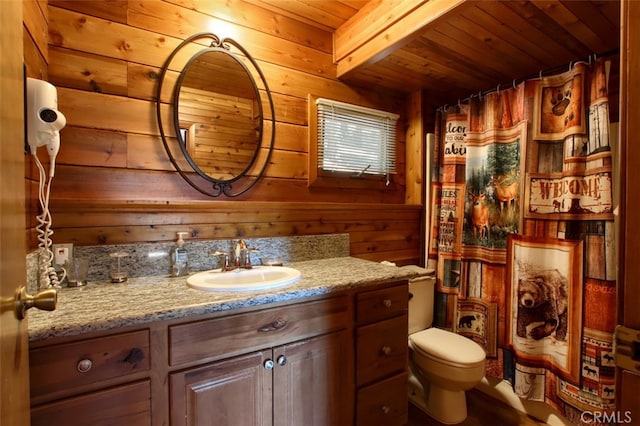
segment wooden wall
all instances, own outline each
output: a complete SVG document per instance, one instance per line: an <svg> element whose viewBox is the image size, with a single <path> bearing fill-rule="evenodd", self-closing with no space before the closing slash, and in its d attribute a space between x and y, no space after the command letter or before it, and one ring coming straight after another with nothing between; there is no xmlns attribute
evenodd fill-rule
<svg viewBox="0 0 640 426"><path fill-rule="evenodd" d="M61 131L61 145L51 195L54 241L84 245L168 241L173 240L176 231L190 230L192 239L207 239L304 235L349 232L352 255L373 260L393 260L401 264L421 262L421 233L422 201L414 195L422 190L405 186L405 167L413 176L422 159L410 157L405 165L405 133L416 127L407 120L407 109L413 117L416 112L409 97L372 88L360 89L338 82L332 58L332 34L239 0L226 2L187 0L145 1L71 1L51 0L47 3L25 0L25 59L27 75L48 80L58 87L59 109L67 116L67 127ZM156 120L154 96L159 70L169 54L185 37L206 30L236 39L254 56L265 75L274 97L276 117L275 148L263 179L249 191L236 199L210 199L191 188L175 171L164 150ZM398 164L400 171L388 189L308 188L308 156L307 98L310 94L383 109L400 114ZM37 213L37 171L30 160L25 173L30 210L28 235L30 249L37 246L34 218ZM420 181L412 178L412 185L421 185Z"/></svg>

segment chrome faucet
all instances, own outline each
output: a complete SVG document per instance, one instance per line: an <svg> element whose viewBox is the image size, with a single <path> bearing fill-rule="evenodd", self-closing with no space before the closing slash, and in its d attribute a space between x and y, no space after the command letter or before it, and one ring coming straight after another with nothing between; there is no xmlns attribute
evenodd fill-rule
<svg viewBox="0 0 640 426"><path fill-rule="evenodd" d="M259 251L256 248L248 248L244 240L240 239L234 245L232 242L232 253L228 253L220 251L214 251L210 252L210 255L215 256L222 256L222 261L221 272L224 272L242 268L245 269L252 269L252 266L250 257L250 253Z"/></svg>

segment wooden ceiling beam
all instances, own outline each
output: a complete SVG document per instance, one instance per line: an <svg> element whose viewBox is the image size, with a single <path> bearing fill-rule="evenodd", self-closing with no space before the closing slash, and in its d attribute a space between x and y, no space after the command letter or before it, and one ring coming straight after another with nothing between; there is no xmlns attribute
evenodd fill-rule
<svg viewBox="0 0 640 426"><path fill-rule="evenodd" d="M453 12L459 13L473 2L465 0L423 0L415 2L410 2L398 0L372 0L334 32L334 54L337 65L337 77L344 77L361 66L379 61L397 49L404 46L417 37L426 29L433 25L439 20Z"/></svg>

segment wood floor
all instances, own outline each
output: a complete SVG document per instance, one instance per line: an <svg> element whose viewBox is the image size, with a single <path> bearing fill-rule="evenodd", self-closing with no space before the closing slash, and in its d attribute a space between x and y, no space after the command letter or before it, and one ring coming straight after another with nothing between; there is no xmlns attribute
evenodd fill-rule
<svg viewBox="0 0 640 426"><path fill-rule="evenodd" d="M491 426L495 425L506 426L537 426L547 424L538 421L489 396L477 390L472 390L467 392L467 403L468 415L466 420L459 425L462 426ZM434 420L412 404L410 402L409 407L409 420L406 426L442 426L443 424Z"/></svg>

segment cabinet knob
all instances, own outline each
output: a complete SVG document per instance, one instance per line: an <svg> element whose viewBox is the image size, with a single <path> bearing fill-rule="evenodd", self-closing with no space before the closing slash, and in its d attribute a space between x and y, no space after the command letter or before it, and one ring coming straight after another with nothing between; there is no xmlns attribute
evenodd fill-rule
<svg viewBox="0 0 640 426"><path fill-rule="evenodd" d="M384 405L381 408L381 410L385 415L390 413L391 409L389 406Z"/></svg>
<svg viewBox="0 0 640 426"><path fill-rule="evenodd" d="M383 306L387 308L390 308L392 304L392 301L389 299L384 299L383 302Z"/></svg>
<svg viewBox="0 0 640 426"><path fill-rule="evenodd" d="M264 363L264 367L266 370L270 370L274 368L274 364L273 360L269 359L267 359Z"/></svg>
<svg viewBox="0 0 640 426"><path fill-rule="evenodd" d="M381 352L385 355L387 356L391 354L392 350L391 347L387 346L383 346L381 349Z"/></svg>
<svg viewBox="0 0 640 426"><path fill-rule="evenodd" d="M282 355L280 355L277 359L277 361L278 365L283 366L287 363L287 359L286 356Z"/></svg>
<svg viewBox="0 0 640 426"><path fill-rule="evenodd" d="M83 359L78 362L77 367L77 371L81 373L85 373L92 369L92 361L89 359Z"/></svg>

